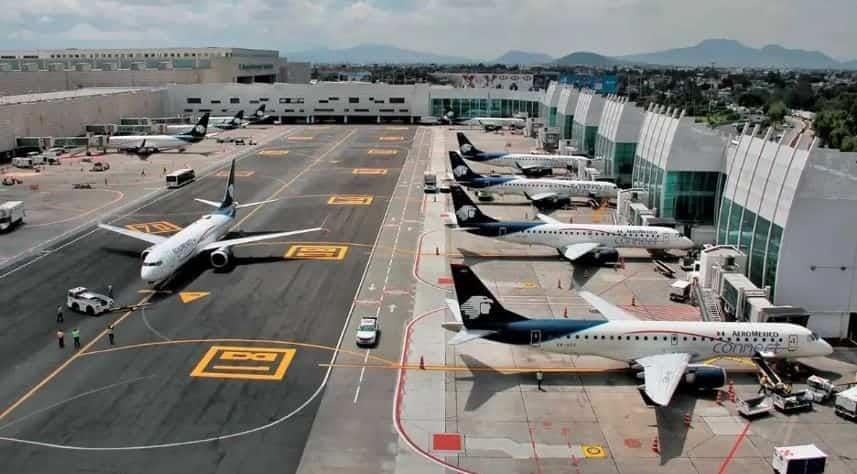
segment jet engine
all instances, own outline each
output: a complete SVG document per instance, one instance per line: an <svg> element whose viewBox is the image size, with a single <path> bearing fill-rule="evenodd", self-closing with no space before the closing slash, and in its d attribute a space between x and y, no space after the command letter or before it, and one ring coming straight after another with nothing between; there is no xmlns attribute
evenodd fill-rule
<svg viewBox="0 0 857 474"><path fill-rule="evenodd" d="M569 208L571 205L571 199L568 197L552 197L533 202L536 207L540 210L552 210Z"/></svg>
<svg viewBox="0 0 857 474"><path fill-rule="evenodd" d="M602 265L613 264L619 261L619 253L616 249L607 247L599 247L582 256L577 260L579 263L595 265Z"/></svg>
<svg viewBox="0 0 857 474"><path fill-rule="evenodd" d="M534 177L534 178L552 175L554 171L550 168L527 168L529 169L522 170L524 175L528 177Z"/></svg>
<svg viewBox="0 0 857 474"><path fill-rule="evenodd" d="M702 364L692 364L687 367L682 382L682 386L700 391L707 391L716 389L725 385L727 381L727 374L724 368L712 365Z"/></svg>
<svg viewBox="0 0 857 474"><path fill-rule="evenodd" d="M229 265L232 260L232 253L230 249L226 248L221 248L211 252L209 256L211 265L216 269L220 269L224 268Z"/></svg>

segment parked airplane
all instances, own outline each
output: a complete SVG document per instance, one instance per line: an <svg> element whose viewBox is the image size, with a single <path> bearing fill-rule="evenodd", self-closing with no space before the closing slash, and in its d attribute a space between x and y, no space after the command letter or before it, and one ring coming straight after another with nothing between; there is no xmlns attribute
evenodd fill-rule
<svg viewBox="0 0 857 474"><path fill-rule="evenodd" d="M232 130L246 125L243 118L244 114L243 110L239 110L234 116L213 116L209 118L209 128L214 128L220 130ZM188 133L194 126L187 124L182 125L169 125L167 128L168 131L174 133Z"/></svg>
<svg viewBox="0 0 857 474"><path fill-rule="evenodd" d="M638 248L663 250L672 249L689 249L695 246L693 241L681 235L677 230L667 227L564 223L539 213L539 221L499 221L484 214L460 186L452 186L451 191L455 213L460 229L476 235L494 237L521 244L542 245L555 248L563 258L574 261L588 254L595 260L601 262L615 262L618 258L617 248Z"/></svg>
<svg viewBox="0 0 857 474"><path fill-rule="evenodd" d="M130 135L112 136L108 138L108 147L112 147L124 152L133 153L144 157L152 154L171 149L177 149L182 153L188 145L202 141L205 138L209 121L209 114L205 113L199 120L195 126L187 132L173 135Z"/></svg>
<svg viewBox="0 0 857 474"><path fill-rule="evenodd" d="M451 110L442 116L442 121L449 124L457 124L477 126L481 126L487 131L494 131L502 129L504 127L520 129L526 127L526 119L518 117L509 118L493 117L476 117L465 119L457 119Z"/></svg>
<svg viewBox="0 0 857 474"><path fill-rule="evenodd" d="M233 159L231 166L224 196L220 203L197 198L195 200L216 208L214 213L205 215L177 233L169 237L141 232L105 224L99 224L100 228L153 244L142 252L141 278L146 282L155 283L168 279L183 265L197 255L207 253L212 267L220 269L231 264L233 246L280 238L320 230L321 227L284 232L271 233L238 238L221 240L234 224L238 209L276 201L270 200L240 204L235 200L234 180L235 176L235 163Z"/></svg>
<svg viewBox="0 0 857 474"><path fill-rule="evenodd" d="M616 184L608 182L541 178L537 179L517 176L483 176L473 171L464 160L458 151L450 151L449 155L452 172L456 182L471 189L494 194L510 194L521 195L531 201L538 207L560 207L570 204L572 198L606 199L615 197L617 193Z"/></svg>
<svg viewBox="0 0 857 474"><path fill-rule="evenodd" d="M267 123L273 121L273 117L265 113L266 108L266 104L262 103L256 110L253 114L248 117L246 122L250 124L260 124Z"/></svg>
<svg viewBox="0 0 857 474"><path fill-rule="evenodd" d="M681 381L694 388L706 390L720 388L726 381L725 369L712 365L691 363L715 357L730 356L746 357L759 356L770 359L788 359L830 355L833 351L829 344L807 328L793 324L667 321L643 321L587 291L577 292L607 320L576 319L530 319L505 309L467 265L452 264L451 269L458 300L446 300L457 322L444 324L445 328L459 331L448 343L457 344L481 338L506 344L531 346L544 351L578 355L594 355L624 362L643 369L645 394L658 405L667 406Z"/></svg>
<svg viewBox="0 0 857 474"><path fill-rule="evenodd" d="M462 132L458 132L459 151L464 158L494 166L520 169L526 176L543 176L552 173L553 168L577 169L581 166L585 167L591 162L586 156L568 155L534 154L499 152L485 152L476 148Z"/></svg>

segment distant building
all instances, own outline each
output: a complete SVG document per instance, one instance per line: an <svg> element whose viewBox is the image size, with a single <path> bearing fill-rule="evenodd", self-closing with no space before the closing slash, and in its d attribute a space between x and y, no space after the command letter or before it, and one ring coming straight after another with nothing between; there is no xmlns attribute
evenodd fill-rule
<svg viewBox="0 0 857 474"><path fill-rule="evenodd" d="M9 95L77 89L87 87L138 87L201 83L272 83L278 81L281 61L276 50L263 50L213 47L207 48L100 49L71 49L16 51L0 51L0 95Z"/></svg>
<svg viewBox="0 0 857 474"><path fill-rule="evenodd" d="M308 62L286 62L284 58L280 68L280 82L296 84L308 84L312 77L312 64Z"/></svg>

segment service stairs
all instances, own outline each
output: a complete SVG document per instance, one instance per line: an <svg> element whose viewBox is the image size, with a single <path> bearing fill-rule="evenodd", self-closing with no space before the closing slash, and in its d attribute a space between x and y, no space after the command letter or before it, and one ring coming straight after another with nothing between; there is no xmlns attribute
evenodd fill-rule
<svg viewBox="0 0 857 474"><path fill-rule="evenodd" d="M717 296L712 289L695 286L695 290L702 317L704 321L717 322L721 322L724 320L722 311Z"/></svg>

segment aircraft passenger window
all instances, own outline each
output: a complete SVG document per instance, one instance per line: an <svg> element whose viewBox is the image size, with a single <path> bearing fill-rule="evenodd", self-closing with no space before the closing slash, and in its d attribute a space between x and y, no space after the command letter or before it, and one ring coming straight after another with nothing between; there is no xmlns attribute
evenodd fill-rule
<svg viewBox="0 0 857 474"><path fill-rule="evenodd" d="M581 337L579 335L575 335L575 339L579 339Z"/></svg>
<svg viewBox="0 0 857 474"><path fill-rule="evenodd" d="M607 336L603 335L601 337L602 340L606 339L606 337Z"/></svg>
<svg viewBox="0 0 857 474"><path fill-rule="evenodd" d="M611 335L610 338L610 340L614 340L614 336Z"/></svg>
<svg viewBox="0 0 857 474"><path fill-rule="evenodd" d="M635 340L639 340L641 338L639 336L635 336Z"/></svg>
<svg viewBox="0 0 857 474"><path fill-rule="evenodd" d="M753 342L758 342L758 338L753 338Z"/></svg>
<svg viewBox="0 0 857 474"><path fill-rule="evenodd" d="M692 337L692 341L696 341L697 338L696 337Z"/></svg>
<svg viewBox="0 0 857 474"><path fill-rule="evenodd" d="M782 343L783 341L783 339L781 338L779 338L779 342Z"/></svg>
<svg viewBox="0 0 857 474"><path fill-rule="evenodd" d="M648 340L648 336L644 336L643 338L644 340Z"/></svg>

